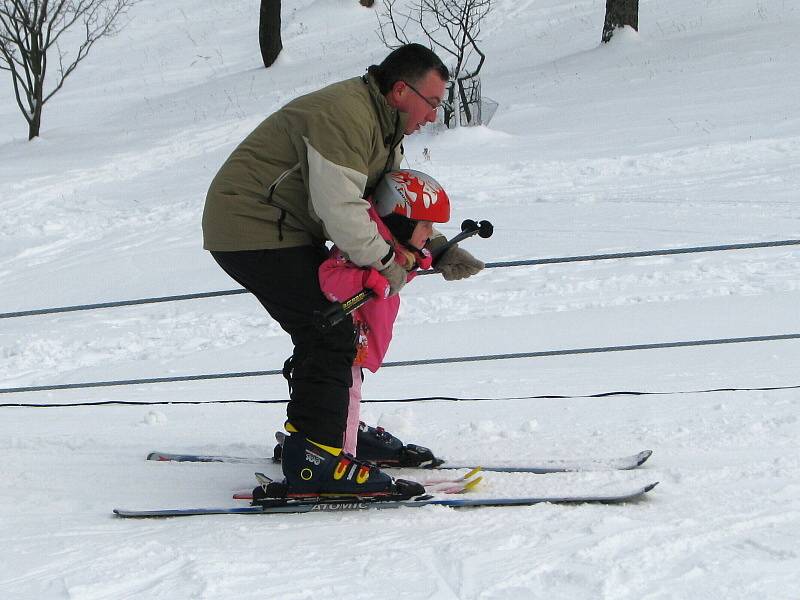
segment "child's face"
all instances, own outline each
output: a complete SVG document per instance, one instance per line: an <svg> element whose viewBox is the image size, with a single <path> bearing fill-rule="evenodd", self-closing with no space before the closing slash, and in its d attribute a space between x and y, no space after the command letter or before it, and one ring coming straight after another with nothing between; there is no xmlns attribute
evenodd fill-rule
<svg viewBox="0 0 800 600"><path fill-rule="evenodd" d="M410 245L421 250L430 238L433 231L433 223L430 221L419 221L416 226L409 242Z"/></svg>

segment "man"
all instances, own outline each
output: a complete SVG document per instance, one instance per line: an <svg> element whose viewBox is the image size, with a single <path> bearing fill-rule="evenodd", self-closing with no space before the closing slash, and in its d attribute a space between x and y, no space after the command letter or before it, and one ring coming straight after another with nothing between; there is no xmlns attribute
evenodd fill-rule
<svg viewBox="0 0 800 600"><path fill-rule="evenodd" d="M406 282L406 273L368 215L367 199L386 171L399 167L402 156L402 138L436 119L437 107L442 103L450 73L438 57L425 46L409 44L392 51L380 65L370 67L366 75L342 81L296 99L267 118L235 149L213 180L207 196L203 218L204 247L233 279L252 292L292 339L295 350L283 369L291 390L285 427L292 434L285 439L282 455L283 470L290 493L384 494L396 492L397 486L386 474L341 452L346 422L356 337L350 317L323 333L314 328L313 314L330 306L319 289L317 268L326 257L325 240L333 241L356 265L375 268L387 279L395 295ZM478 273L485 265L456 246L444 254L437 264L446 279L458 279ZM432 245L444 243L443 236L431 240Z"/></svg>

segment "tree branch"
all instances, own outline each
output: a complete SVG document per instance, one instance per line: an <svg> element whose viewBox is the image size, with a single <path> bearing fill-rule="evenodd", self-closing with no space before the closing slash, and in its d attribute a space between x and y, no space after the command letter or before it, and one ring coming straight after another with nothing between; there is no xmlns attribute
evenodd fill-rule
<svg viewBox="0 0 800 600"><path fill-rule="evenodd" d="M18 106L31 127L30 138L37 135L43 105L57 93L98 40L118 33L119 16L140 0L0 0L0 70L10 71ZM81 40L72 52L62 49L60 42L65 33L81 23L83 31ZM59 73L49 93L44 92L50 54L54 50L58 53Z"/></svg>

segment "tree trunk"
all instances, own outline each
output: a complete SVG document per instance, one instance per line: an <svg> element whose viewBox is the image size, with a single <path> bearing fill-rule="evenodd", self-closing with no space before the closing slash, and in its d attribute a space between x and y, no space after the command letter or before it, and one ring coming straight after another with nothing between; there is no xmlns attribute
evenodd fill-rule
<svg viewBox="0 0 800 600"><path fill-rule="evenodd" d="M466 119L467 126L471 125L472 119L472 115L464 86L463 80L458 80L458 90L460 101L461 110L463 111ZM460 119L460 113L459 116Z"/></svg>
<svg viewBox="0 0 800 600"><path fill-rule="evenodd" d="M282 49L281 32L281 0L261 0L260 7L259 36L259 41L262 58L265 67L269 67L274 63Z"/></svg>
<svg viewBox="0 0 800 600"><path fill-rule="evenodd" d="M614 29L623 27L627 25L638 31L638 16L639 0L606 0L606 10L605 19L602 36L602 42L606 43L612 38Z"/></svg>
<svg viewBox="0 0 800 600"><path fill-rule="evenodd" d="M40 135L41 120L44 94L45 56L41 50L39 34L34 32L31 36L31 45L28 59L31 72L32 84L31 94L28 98L28 103L31 108L31 113L29 121L29 141Z"/></svg>
<svg viewBox="0 0 800 600"><path fill-rule="evenodd" d="M456 120L458 117L456 107L455 97L456 88L455 81L451 80L448 84L446 89L447 93L447 100L450 111L446 106L444 109L444 123L447 128L452 128L456 127Z"/></svg>
<svg viewBox="0 0 800 600"><path fill-rule="evenodd" d="M42 113L40 104L35 111L33 117L29 123L29 130L28 139L29 141L40 135L41 117Z"/></svg>
<svg viewBox="0 0 800 600"><path fill-rule="evenodd" d="M41 122L43 107L44 89L43 56L38 52L31 58L31 69L33 72L33 97L28 99L31 106L32 112L29 122L29 141L40 135Z"/></svg>

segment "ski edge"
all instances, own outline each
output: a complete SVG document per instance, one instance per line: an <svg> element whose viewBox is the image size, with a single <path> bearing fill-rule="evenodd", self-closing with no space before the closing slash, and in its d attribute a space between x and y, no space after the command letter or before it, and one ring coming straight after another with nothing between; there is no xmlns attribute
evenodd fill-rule
<svg viewBox="0 0 800 600"><path fill-rule="evenodd" d="M523 466L482 464L481 468L485 471L515 473L513 472L541 474L572 472L612 470L631 470L640 467L649 459L653 452L652 450L645 450L632 455L610 459L544 460L539 465ZM451 464L446 461L436 469L460 469L469 468L468 464Z"/></svg>
<svg viewBox="0 0 800 600"><path fill-rule="evenodd" d="M443 506L453 508L503 507L516 506L530 506L543 503L560 504L575 504L592 503L613 504L627 502L643 496L657 486L660 482L654 482L630 491L617 494L579 495L574 496L483 498L433 498L421 500L413 500L374 502L362 502L318 503L300 503L289 505L265 507L252 506L244 507L216 507L148 510L134 510L115 508L112 513L121 518L160 518L186 516L243 514L247 515L260 514L283 514L317 512L333 512L356 511L371 509L417 508L427 506Z"/></svg>
<svg viewBox="0 0 800 600"><path fill-rule="evenodd" d="M633 455L608 459L548 460L543 460L537 465L523 465L481 464L481 469L488 472L529 473L540 474L605 470L631 470L641 466L652 456L653 450L645 450ZM245 457L218 455L182 454L159 452L152 452L147 456L147 460L166 462L215 462L253 464L276 463L272 458L262 457ZM461 469L472 469L476 463L468 464L451 464L446 462L440 466L428 470ZM388 470L394 467L381 467ZM419 470L426 470L424 466ZM404 467L410 469L414 467Z"/></svg>

